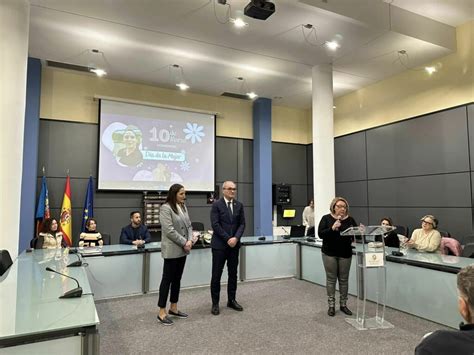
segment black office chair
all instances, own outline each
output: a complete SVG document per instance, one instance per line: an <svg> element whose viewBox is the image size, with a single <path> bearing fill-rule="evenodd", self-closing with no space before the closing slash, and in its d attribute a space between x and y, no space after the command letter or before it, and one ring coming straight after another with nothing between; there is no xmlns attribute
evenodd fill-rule
<svg viewBox="0 0 474 355"><path fill-rule="evenodd" d="M42 249L43 245L44 239L43 237L34 237L30 242L30 248L37 249Z"/></svg>
<svg viewBox="0 0 474 355"><path fill-rule="evenodd" d="M399 225L395 225L396 228L395 231L398 234L403 235L409 238L411 237L408 235L409 231L408 227Z"/></svg>
<svg viewBox="0 0 474 355"><path fill-rule="evenodd" d="M460 239L461 238L456 238L461 244L462 245L466 245L472 243L474 243L474 236L472 235L468 235L470 236L465 236Z"/></svg>
<svg viewBox="0 0 474 355"><path fill-rule="evenodd" d="M6 250L0 250L0 276L2 276L9 268L13 263L10 255L8 251Z"/></svg>
<svg viewBox="0 0 474 355"><path fill-rule="evenodd" d="M447 231L442 230L438 230L442 238L444 237L451 238L451 236L449 232Z"/></svg>
<svg viewBox="0 0 474 355"><path fill-rule="evenodd" d="M104 245L110 245L111 239L111 238L110 234L103 234L101 233L103 244Z"/></svg>
<svg viewBox="0 0 474 355"><path fill-rule="evenodd" d="M292 225L290 229L290 233L289 238L297 238L304 237L305 235L305 231L306 227L302 225Z"/></svg>
<svg viewBox="0 0 474 355"><path fill-rule="evenodd" d="M461 255L462 257L473 258L474 258L474 243L470 243L465 245Z"/></svg>
<svg viewBox="0 0 474 355"><path fill-rule="evenodd" d="M313 226L314 227L309 227L306 234L307 237L315 237L315 227Z"/></svg>
<svg viewBox="0 0 474 355"><path fill-rule="evenodd" d="M192 230L195 231L205 231L205 228L203 223L199 222L193 222L191 223L192 227Z"/></svg>

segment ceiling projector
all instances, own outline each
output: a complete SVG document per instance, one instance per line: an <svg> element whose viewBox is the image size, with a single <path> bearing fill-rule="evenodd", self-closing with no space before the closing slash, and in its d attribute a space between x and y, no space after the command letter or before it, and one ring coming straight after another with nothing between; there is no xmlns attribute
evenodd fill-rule
<svg viewBox="0 0 474 355"><path fill-rule="evenodd" d="M251 0L246 6L244 10L245 15L253 18L261 20L265 20L275 12L275 4L271 2L264 0Z"/></svg>

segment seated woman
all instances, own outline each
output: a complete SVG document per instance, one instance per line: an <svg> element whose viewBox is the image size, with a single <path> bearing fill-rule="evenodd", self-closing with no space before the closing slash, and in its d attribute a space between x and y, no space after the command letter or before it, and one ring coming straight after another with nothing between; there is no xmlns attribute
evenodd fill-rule
<svg viewBox="0 0 474 355"><path fill-rule="evenodd" d="M79 247L89 247L102 246L103 244L102 236L97 230L97 224L95 218L89 218L86 222L86 231L80 234Z"/></svg>
<svg viewBox="0 0 474 355"><path fill-rule="evenodd" d="M393 230L384 235L384 242L385 246L397 248L399 248L399 244L400 242L397 234L395 230ZM381 226L393 226L392 220L388 217L383 217L380 222Z"/></svg>
<svg viewBox="0 0 474 355"><path fill-rule="evenodd" d="M411 239L405 243L407 247L415 249L419 251L430 252L440 252L441 237L440 233L436 229L438 225L438 220L432 215L425 215L421 220L422 224L422 228L414 230L412 234Z"/></svg>
<svg viewBox="0 0 474 355"><path fill-rule="evenodd" d="M42 225L41 231L38 236L39 238L39 245L44 249L54 249L64 247L66 246L63 236L62 232L59 231L59 226L57 220L54 218L45 219Z"/></svg>

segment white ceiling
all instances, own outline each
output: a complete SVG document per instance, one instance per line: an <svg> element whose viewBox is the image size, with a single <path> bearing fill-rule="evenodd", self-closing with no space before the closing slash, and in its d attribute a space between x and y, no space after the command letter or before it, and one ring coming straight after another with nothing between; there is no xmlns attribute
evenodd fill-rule
<svg viewBox="0 0 474 355"><path fill-rule="evenodd" d="M415 25L397 31L393 29L389 8L394 5L454 25L465 22L473 17L466 11L474 1L454 0L411 1L395 0L391 6L381 0L316 0L312 1L274 0L276 11L267 21L261 21L246 17L249 26L239 30L228 23L222 24L218 22L225 20L227 7L212 0L31 0L30 40L29 51L32 57L86 66L90 65L91 56L86 50L96 48L104 52L106 60L105 66L110 78L174 88L174 70L169 69L170 64L178 64L182 66L186 80L192 91L216 96L226 91L241 93L253 90L263 97L283 97L274 100L275 104L303 108L311 108L311 66L332 62L334 70L334 96L340 96L405 70L406 66L415 67L451 53L453 48L425 35L423 26L434 26L439 33L452 33L453 28L434 21L418 17ZM337 38L341 41L341 47L335 53L313 43ZM316 27L318 38L305 39L301 24L311 23ZM233 17L235 10L242 10L249 0L229 0ZM402 65L398 59L397 51L402 49L409 53L409 61ZM362 22L357 10L365 7L364 17L370 19ZM236 78L245 77L245 88Z"/></svg>
<svg viewBox="0 0 474 355"><path fill-rule="evenodd" d="M474 18L474 0L392 0L384 0L390 4L432 19L436 21L456 27L469 21Z"/></svg>

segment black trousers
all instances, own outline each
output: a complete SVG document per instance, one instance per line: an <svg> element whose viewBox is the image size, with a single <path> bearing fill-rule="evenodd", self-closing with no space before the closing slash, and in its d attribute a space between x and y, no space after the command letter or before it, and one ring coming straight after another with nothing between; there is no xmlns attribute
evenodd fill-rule
<svg viewBox="0 0 474 355"><path fill-rule="evenodd" d="M228 276L227 293L228 301L235 300L237 287L237 270L239 259L239 249L235 248L227 248L223 250L212 249L212 275L210 289L211 287L211 293L212 303L217 305L219 303L221 283L221 278L224 266L227 260Z"/></svg>
<svg viewBox="0 0 474 355"><path fill-rule="evenodd" d="M179 299L180 283L184 269L185 264L186 260L186 256L182 256L184 257L169 259L164 259L162 279L160 284L159 293L158 307L162 308L166 308L166 305L170 289L171 287L170 303L177 303Z"/></svg>

